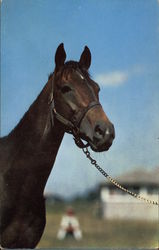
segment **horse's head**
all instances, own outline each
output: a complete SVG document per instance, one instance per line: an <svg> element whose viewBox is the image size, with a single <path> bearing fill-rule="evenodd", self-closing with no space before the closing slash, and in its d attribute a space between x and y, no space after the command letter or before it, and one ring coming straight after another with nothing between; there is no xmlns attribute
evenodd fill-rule
<svg viewBox="0 0 159 250"><path fill-rule="evenodd" d="M80 138L88 142L92 149L93 150L99 152L103 151L108 150L112 143L115 136L114 126L110 121L103 110L101 105L99 102L99 98L98 94L100 89L97 83L92 80L89 75L88 70L90 66L91 62L91 54L89 48L86 46L80 58L79 62L69 61L65 63L66 55L63 45L64 44L60 44L56 51L55 58L55 69L53 78L54 100L55 109L54 110L55 117L59 120L66 126L67 131L69 126L69 128L76 138Z"/></svg>

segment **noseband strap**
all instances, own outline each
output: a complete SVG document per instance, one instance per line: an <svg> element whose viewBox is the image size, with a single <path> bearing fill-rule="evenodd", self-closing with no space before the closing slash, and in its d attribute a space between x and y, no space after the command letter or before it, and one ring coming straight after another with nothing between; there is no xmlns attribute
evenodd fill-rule
<svg viewBox="0 0 159 250"><path fill-rule="evenodd" d="M101 105L98 101L94 101L92 102L86 107L81 110L80 110L77 112L75 114L72 118L71 120L73 121L74 126L80 128L81 123L88 111L96 106L101 106Z"/></svg>

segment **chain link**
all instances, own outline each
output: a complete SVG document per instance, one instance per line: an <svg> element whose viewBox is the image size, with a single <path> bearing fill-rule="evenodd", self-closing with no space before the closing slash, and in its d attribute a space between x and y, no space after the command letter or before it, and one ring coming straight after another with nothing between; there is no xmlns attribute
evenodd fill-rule
<svg viewBox="0 0 159 250"><path fill-rule="evenodd" d="M133 192L127 189L122 186L115 180L102 169L103 168L98 165L96 160L92 158L90 153L87 147L86 148L82 148L83 151L86 156L90 161L92 165L94 165L99 172L105 177L114 185L123 191L134 197L147 203L159 206L159 203L156 201L151 200L136 194L136 193Z"/></svg>

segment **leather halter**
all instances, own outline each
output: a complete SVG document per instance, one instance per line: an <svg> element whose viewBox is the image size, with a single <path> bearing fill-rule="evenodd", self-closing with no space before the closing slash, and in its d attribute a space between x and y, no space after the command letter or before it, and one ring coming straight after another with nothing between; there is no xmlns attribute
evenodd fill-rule
<svg viewBox="0 0 159 250"><path fill-rule="evenodd" d="M66 119L65 117L56 111L54 99L54 93L53 89L54 85L54 77L53 75L52 84L52 89L51 91L49 104L50 104L51 123L52 127L54 126L54 118L55 118L64 125L67 133L73 134L76 145L81 148L88 147L89 145L89 143L84 144L80 137L80 126L85 116L89 110L96 106L101 106L101 105L98 101L94 101L92 102L86 107L81 110L77 111L72 117L71 120Z"/></svg>

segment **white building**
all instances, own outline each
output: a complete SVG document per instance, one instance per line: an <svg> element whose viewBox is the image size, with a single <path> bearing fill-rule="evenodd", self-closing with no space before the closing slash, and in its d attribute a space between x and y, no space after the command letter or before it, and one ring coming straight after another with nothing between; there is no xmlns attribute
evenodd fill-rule
<svg viewBox="0 0 159 250"><path fill-rule="evenodd" d="M106 181L100 185L100 197L102 214L103 218L108 219L125 219L132 220L130 219L144 220L148 220L159 221L159 206L155 205L152 205L136 199L125 192L117 188L112 184ZM148 199L154 200L159 202L159 167L153 171L149 172L144 169L138 169L134 171L125 174L117 178L116 177L116 181L126 188Z"/></svg>

